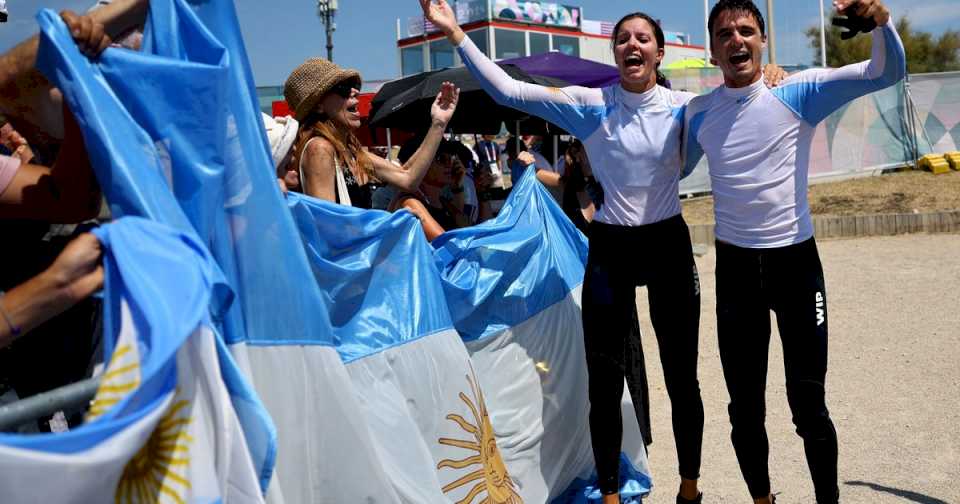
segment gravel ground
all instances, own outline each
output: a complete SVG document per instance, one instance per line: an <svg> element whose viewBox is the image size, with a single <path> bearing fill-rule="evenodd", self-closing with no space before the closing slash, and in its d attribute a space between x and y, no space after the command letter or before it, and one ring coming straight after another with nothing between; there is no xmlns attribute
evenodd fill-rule
<svg viewBox="0 0 960 504"><path fill-rule="evenodd" d="M927 213L960 209L960 172L954 171L939 175L921 171L903 171L883 175L858 178L835 182L816 183L810 186L808 196L812 215L861 215L907 213ZM712 196L682 200L683 215L688 224L709 224L714 222Z"/></svg>
<svg viewBox="0 0 960 504"><path fill-rule="evenodd" d="M827 283L830 315L830 351L827 383L828 405L840 436L839 482L843 503L889 503L960 504L960 272L960 234L944 235L918 235L827 241L819 243ZM697 260L703 286L699 372L706 415L701 483L706 503L728 502L751 503L729 440L727 400L716 343L714 248ZM780 504L815 502L800 438L793 431L783 383L782 351L774 319L767 391L767 427L771 445L770 461L772 486ZM653 437L650 458L655 488L648 503L673 503L678 483L675 449L655 337L650 324L645 289L639 289L638 304L650 379Z"/></svg>

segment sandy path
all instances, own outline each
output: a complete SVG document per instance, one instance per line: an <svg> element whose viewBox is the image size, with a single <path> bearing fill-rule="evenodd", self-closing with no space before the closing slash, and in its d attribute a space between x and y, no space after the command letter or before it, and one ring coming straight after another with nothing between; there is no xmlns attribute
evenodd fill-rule
<svg viewBox="0 0 960 504"><path fill-rule="evenodd" d="M828 379L828 405L840 435L839 481L843 503L960 503L960 234L886 237L821 242L819 246L825 270L830 313L830 349ZM727 399L716 344L714 249L705 256L697 259L703 291L699 372L706 415L701 486L706 502L751 503L730 443L726 409ZM794 432L784 390L782 352L776 328L771 340L767 401L767 428L771 443L770 461L772 486L781 504L815 502L800 438ZM673 503L678 481L669 409L654 337L649 319L645 289L638 296L650 384L654 442L650 455L655 488L648 503Z"/></svg>

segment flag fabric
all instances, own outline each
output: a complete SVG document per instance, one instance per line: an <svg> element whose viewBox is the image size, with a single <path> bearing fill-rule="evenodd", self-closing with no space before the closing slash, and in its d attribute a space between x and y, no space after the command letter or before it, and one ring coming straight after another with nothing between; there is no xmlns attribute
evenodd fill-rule
<svg viewBox="0 0 960 504"><path fill-rule="evenodd" d="M521 503L528 489L512 477L501 456L482 387L463 343L452 324L431 249L416 218L411 214L360 210L293 194L287 200L302 236L316 280L322 289L336 346L361 405L361 418L377 455L378 465L396 491L397 502ZM251 349L251 361L258 360Z"/></svg>
<svg viewBox="0 0 960 504"><path fill-rule="evenodd" d="M532 177L523 178L496 221L443 235L432 250L411 215L355 210L291 194L286 205L278 190L234 7L228 0L152 0L141 53L111 47L94 63L78 52L61 20L52 11L41 11L40 69L60 89L81 126L95 172L115 217L138 216L166 224L206 253L216 280L202 309L208 318L196 341L184 343L194 361L207 363L202 373L177 378L184 383L222 383L216 394L197 393L230 401L195 406L226 422L210 456L218 484L204 476L197 488L226 501L258 502L246 478L228 478L246 455L267 502L518 502L575 501L589 495L592 462L586 418L586 380L579 315L579 291L585 255L584 241ZM639 496L649 490L649 474L634 423L624 429L625 489ZM180 399L168 391L162 412L155 405L137 440L148 439ZM115 461L122 468L137 451L128 439ZM115 410L100 402L103 416L90 423L107 422ZM140 356L130 351L119 356L116 366ZM104 450L109 439L85 447ZM625 421L634 417L625 401ZM108 342L109 356L120 350Z"/></svg>
<svg viewBox="0 0 960 504"><path fill-rule="evenodd" d="M481 225L450 231L434 240L435 253L455 326L465 341L485 394L506 463L517 479L541 488L533 502L575 502L588 496L598 499L588 421L587 379L580 312L580 299L587 249L586 240L564 214L530 170L517 183L496 220ZM641 497L649 492L651 484L643 440L629 394L625 392L622 407L624 431L621 471L622 497Z"/></svg>
<svg viewBox="0 0 960 504"><path fill-rule="evenodd" d="M217 364L215 341L207 308L220 275L206 250L194 239L155 222L128 217L94 231L105 249L104 338L111 350L98 389L83 425L67 433L35 435L0 435L0 480L4 502L119 503L160 502L198 503L263 501L256 473Z"/></svg>

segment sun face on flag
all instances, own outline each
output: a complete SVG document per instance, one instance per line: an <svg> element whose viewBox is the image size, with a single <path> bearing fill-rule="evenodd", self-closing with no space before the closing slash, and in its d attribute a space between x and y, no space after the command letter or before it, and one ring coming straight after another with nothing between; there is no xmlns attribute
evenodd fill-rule
<svg viewBox="0 0 960 504"><path fill-rule="evenodd" d="M173 402L146 443L130 461L126 466L116 491L115 500L116 504L133 504L171 502L181 504L186 503L186 494L191 486L187 478L187 472L189 465L189 447L193 440L186 432L191 420L187 413L189 404L187 400Z"/></svg>
<svg viewBox="0 0 960 504"><path fill-rule="evenodd" d="M475 498L484 492L488 495L479 502L494 504L522 504L522 500L515 490L515 484L510 477L501 457L482 393L477 385L475 376L466 375L474 398L473 402L463 391L458 395L473 414L474 424L459 415L451 413L445 417L458 424L460 428L473 436L473 440L441 438L437 441L441 444L465 449L477 453L460 460L445 459L438 463L437 470L445 467L453 469L474 470L443 487L444 494L480 479L465 497L456 504L471 504Z"/></svg>

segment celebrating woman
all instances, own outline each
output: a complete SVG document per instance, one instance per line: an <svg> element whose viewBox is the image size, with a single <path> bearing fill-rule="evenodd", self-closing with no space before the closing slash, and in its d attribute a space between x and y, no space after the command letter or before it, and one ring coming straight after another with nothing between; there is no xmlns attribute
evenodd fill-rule
<svg viewBox="0 0 960 504"><path fill-rule="evenodd" d="M426 18L445 34L458 51L465 64L497 102L549 120L576 135L582 141L591 162L592 172L604 191L604 204L597 210L589 229L590 245L583 289L582 314L589 382L591 436L603 503L618 503L619 457L622 434L620 404L625 374L624 343L631 333L635 307L635 287L645 285L648 289L651 319L658 341L666 385L672 408L672 419L681 479L677 502L701 502L698 486L703 426L703 409L697 376L699 314L700 310L699 282L686 223L681 216L678 185L681 175L680 145L684 106L695 95L658 86L658 67L664 55L664 35L658 23L645 13L625 15L614 27L611 46L620 75L619 83L599 90L576 86L553 88L515 81L480 51L458 26L454 13L445 0L419 0Z"/></svg>
<svg viewBox="0 0 960 504"><path fill-rule="evenodd" d="M353 132L361 125L358 109L359 100L360 74L354 70L345 70L330 61L311 57L293 71L285 83L284 95L300 126L290 165L297 173L298 184L305 194L342 204L370 209L372 201L371 182L380 181L407 191L415 191L433 160L444 131L456 108L459 92L452 83L444 82L431 109L431 125L420 147L407 162L399 166L364 150ZM277 174L281 179L286 174Z"/></svg>

